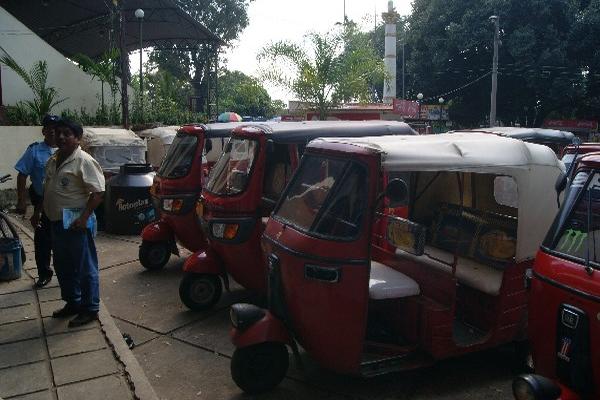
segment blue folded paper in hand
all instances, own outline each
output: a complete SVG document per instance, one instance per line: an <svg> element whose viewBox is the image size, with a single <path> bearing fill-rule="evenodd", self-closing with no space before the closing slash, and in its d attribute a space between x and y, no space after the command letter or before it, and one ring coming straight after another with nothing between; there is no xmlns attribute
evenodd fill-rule
<svg viewBox="0 0 600 400"><path fill-rule="evenodd" d="M63 229L69 229L74 221L80 217L83 211L83 208L63 208ZM87 228L91 230L93 236L95 237L97 232L97 225L95 213L92 213L89 217L87 221Z"/></svg>

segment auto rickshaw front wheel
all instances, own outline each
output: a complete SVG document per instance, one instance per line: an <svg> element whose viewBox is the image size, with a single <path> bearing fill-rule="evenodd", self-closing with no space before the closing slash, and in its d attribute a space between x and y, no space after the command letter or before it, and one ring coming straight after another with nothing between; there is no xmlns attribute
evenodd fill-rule
<svg viewBox="0 0 600 400"><path fill-rule="evenodd" d="M168 242L157 242L143 241L139 248L139 260L143 267L149 270L159 270L163 268L169 260L171 252Z"/></svg>
<svg viewBox="0 0 600 400"><path fill-rule="evenodd" d="M236 349L231 360L231 375L234 381L245 393L253 395L264 393L273 389L282 381L287 372L289 364L289 358L287 348L283 343L271 342L267 342L251 346Z"/></svg>
<svg viewBox="0 0 600 400"><path fill-rule="evenodd" d="M196 311L200 311L208 309L218 302L221 296L222 290L222 286L221 279L216 275L193 273L184 273L184 275L179 287L179 293L181 301L190 309Z"/></svg>

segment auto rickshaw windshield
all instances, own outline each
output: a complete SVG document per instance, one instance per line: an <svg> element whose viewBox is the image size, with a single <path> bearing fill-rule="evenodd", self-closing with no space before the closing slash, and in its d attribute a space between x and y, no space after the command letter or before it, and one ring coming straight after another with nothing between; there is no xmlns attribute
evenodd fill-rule
<svg viewBox="0 0 600 400"><path fill-rule="evenodd" d="M560 256L581 264L586 265L589 256L589 266L596 269L600 269L600 172L580 171L575 177L566 195L564 204L551 227L543 245L546 249Z"/></svg>
<svg viewBox="0 0 600 400"><path fill-rule="evenodd" d="M208 182L206 186L206 190L214 194L221 195L235 195L241 193L245 190L250 178L252 167L255 160L258 148L258 142L252 139L238 138L231 138L226 145L221 155L210 174Z"/></svg>
<svg viewBox="0 0 600 400"><path fill-rule="evenodd" d="M186 176L190 171L196 150L196 146L198 140L196 136L179 132L181 133L177 134L169 148L168 152L162 162L157 174L161 177L168 178L180 178Z"/></svg>
<svg viewBox="0 0 600 400"><path fill-rule="evenodd" d="M317 236L350 240L357 236L360 231L360 224L366 208L366 193L364 189L367 173L365 167L357 163L347 160L327 158L319 156L305 155L294 180L286 191L279 207L275 212L275 217L285 222L304 232Z"/></svg>

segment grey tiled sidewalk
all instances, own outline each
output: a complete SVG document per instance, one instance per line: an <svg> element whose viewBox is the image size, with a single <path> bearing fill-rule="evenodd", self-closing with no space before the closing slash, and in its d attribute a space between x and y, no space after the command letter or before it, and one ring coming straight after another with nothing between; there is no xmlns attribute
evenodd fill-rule
<svg viewBox="0 0 600 400"><path fill-rule="evenodd" d="M61 400L80 399L136 399L135 394L124 366L120 361L99 322L75 329L66 327L69 319L55 319L50 316L53 310L62 307L63 303L60 299L60 293L55 277L46 288L35 290L33 285L36 272L33 249L33 241L21 229L19 233L27 254L27 259L21 279L8 282L0 282L0 399L57 399Z"/></svg>

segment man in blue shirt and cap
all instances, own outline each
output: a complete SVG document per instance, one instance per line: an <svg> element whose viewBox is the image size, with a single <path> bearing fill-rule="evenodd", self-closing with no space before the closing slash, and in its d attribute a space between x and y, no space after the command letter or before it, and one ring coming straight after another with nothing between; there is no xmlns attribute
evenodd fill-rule
<svg viewBox="0 0 600 400"><path fill-rule="evenodd" d="M17 212L25 215L27 192L28 192L34 211L30 221L35 230L34 237L35 257L38 273L38 279L35 287L42 287L48 284L54 274L50 267L52 243L51 238L50 222L43 211L42 203L45 168L47 161L55 152L54 126L61 118L54 115L46 115L42 120L44 141L33 143L28 147L15 166L18 172L17 181L17 193L18 197ZM32 183L28 191L26 187L28 175Z"/></svg>

